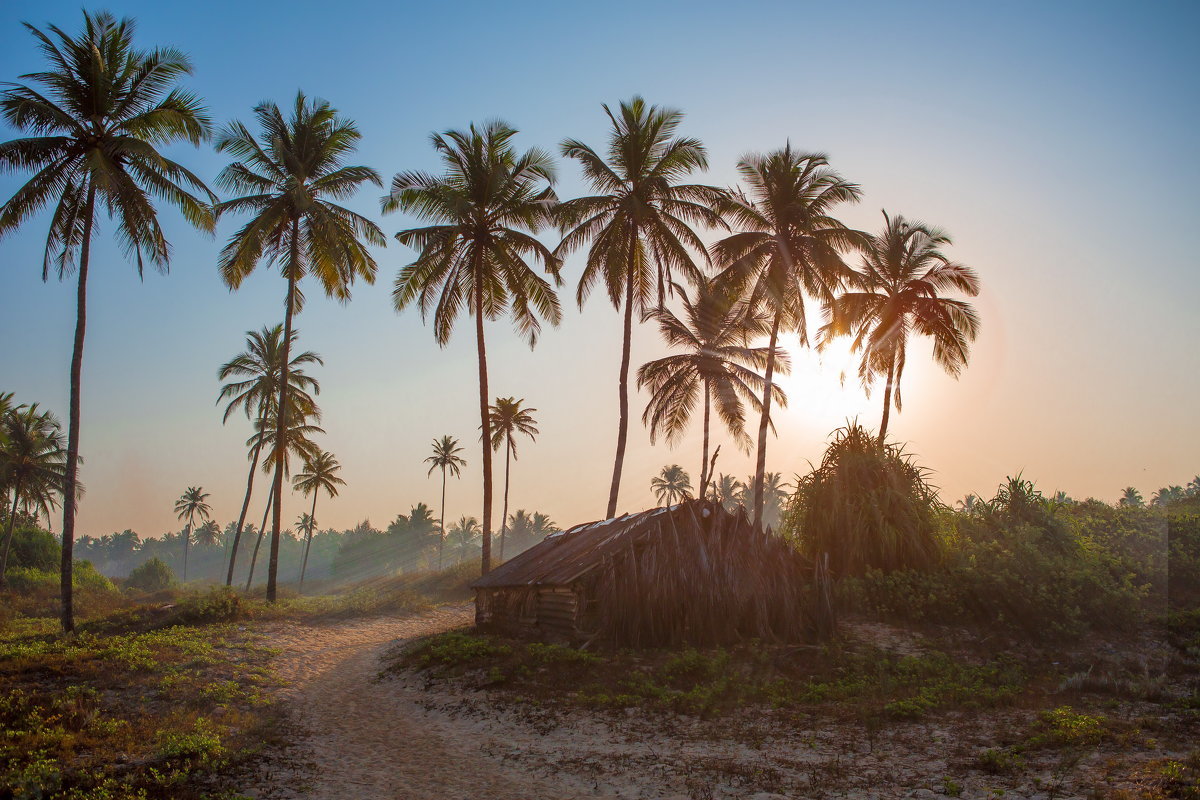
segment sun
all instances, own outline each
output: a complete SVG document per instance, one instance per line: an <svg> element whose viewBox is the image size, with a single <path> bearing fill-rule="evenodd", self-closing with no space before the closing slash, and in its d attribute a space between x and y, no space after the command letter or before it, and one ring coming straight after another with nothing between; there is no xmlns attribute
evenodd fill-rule
<svg viewBox="0 0 1200 800"><path fill-rule="evenodd" d="M851 340L847 337L838 337L821 350L802 347L796 334L781 334L779 346L788 353L791 363L791 372L786 375L775 374L775 382L783 388L789 398L787 414L801 412L815 422L835 427L842 425L848 419L871 420L878 412L876 398L883 389L876 386L869 399L858 377L859 356L851 352ZM766 347L765 339L755 344Z"/></svg>

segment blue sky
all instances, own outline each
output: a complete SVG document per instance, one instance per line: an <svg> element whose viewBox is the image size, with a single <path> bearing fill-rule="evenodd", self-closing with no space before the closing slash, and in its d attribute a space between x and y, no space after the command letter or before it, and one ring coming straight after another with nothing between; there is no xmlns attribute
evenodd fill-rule
<svg viewBox="0 0 1200 800"><path fill-rule="evenodd" d="M864 188L864 201L840 214L850 225L877 230L882 208L938 224L954 236L953 256L981 273L983 330L965 376L955 382L919 356L906 374L905 407L891 428L932 469L948 500L972 491L986 493L1020 469L1046 489L1113 499L1129 483L1149 492L1198 472L1198 243L1200 6L1190 3L794 3L414 4L350 3L124 3L108 9L137 19L142 46L171 44L191 54L197 71L186 85L204 97L216 122L242 118L263 98L287 103L298 89L326 98L359 124L365 138L357 160L389 177L399 170L437 168L427 134L500 116L520 129L519 145L553 148L567 136L602 145L607 123L599 106L634 95L685 110L683 133L703 139L710 153L709 183L732 185L740 154L792 144L828 153L834 166ZM215 368L243 347L243 332L281 318L283 281L264 269L233 295L218 281L215 253L238 223L224 222L214 240L188 229L173 210L161 214L175 250L170 274L139 279L101 227L92 274L84 381L85 499L79 532L97 535L128 527L153 536L172 526L172 501L190 484L207 488L222 523L237 512L244 475L245 421L220 425ZM326 446L342 461L349 487L320 514L322 525L347 526L367 517L380 526L419 500L436 504L438 487L421 465L433 437L452 433L467 442L469 469L449 490L447 518L480 514L474 352L468 325L442 350L414 311L398 315L390 307L390 284L413 253L394 243L378 252L379 278L344 307L315 295L298 320L304 346L321 352ZM514 473L513 506L546 511L565 524L602 515L615 435L619 316L597 296L530 352L502 321L489 326L493 394L521 396L538 409L543 436L523 448ZM0 388L65 414L73 309L72 286L39 280L44 215L0 243ZM798 354L791 403L769 452L769 467L790 476L818 458L830 430L854 415L877 425L879 392L865 399L843 356ZM0 7L0 81L42 67L22 20L79 28L78 3L10 0ZM650 506L649 476L676 461L698 474L698 434L671 449L633 427L621 508ZM178 148L173 154L210 180L225 162L209 149ZM392 234L412 221L380 214L374 188L350 202ZM585 191L573 164L560 163L559 195L567 198ZM634 365L662 353L650 327L635 339ZM751 463L727 442L717 469L745 474ZM0 194L9 197L22 176L0 174ZM566 264L568 307L580 262ZM286 508L288 520L304 509L299 499Z"/></svg>

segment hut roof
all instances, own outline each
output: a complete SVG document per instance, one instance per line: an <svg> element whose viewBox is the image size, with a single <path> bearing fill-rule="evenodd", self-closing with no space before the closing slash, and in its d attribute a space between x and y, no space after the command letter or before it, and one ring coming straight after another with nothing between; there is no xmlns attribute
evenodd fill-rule
<svg viewBox="0 0 1200 800"><path fill-rule="evenodd" d="M473 583L472 588L494 588L545 585L561 585L570 583L602 564L604 557L623 548L670 518L682 524L684 515L706 517L713 513L729 514L718 504L703 500L694 500L674 505L583 524L549 535L544 540L493 570Z"/></svg>

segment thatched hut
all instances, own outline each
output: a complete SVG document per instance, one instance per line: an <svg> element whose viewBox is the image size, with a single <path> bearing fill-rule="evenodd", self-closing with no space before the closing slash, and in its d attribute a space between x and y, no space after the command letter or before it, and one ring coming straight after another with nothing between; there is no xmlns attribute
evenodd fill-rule
<svg viewBox="0 0 1200 800"><path fill-rule="evenodd" d="M600 640L622 646L720 645L751 638L792 641L801 638L808 627L808 587L811 570L801 555L773 534L757 532L742 512L730 513L717 503L695 499L677 505L580 525L552 535L474 582L477 624L513 634L570 641Z"/></svg>

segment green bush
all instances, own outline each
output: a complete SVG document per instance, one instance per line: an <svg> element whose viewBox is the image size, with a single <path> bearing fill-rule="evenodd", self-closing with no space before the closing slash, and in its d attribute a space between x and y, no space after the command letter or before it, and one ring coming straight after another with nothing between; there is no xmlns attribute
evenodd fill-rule
<svg viewBox="0 0 1200 800"><path fill-rule="evenodd" d="M60 575L58 571L19 567L10 569L7 576L9 588L20 594L32 594L40 592L58 592L60 583ZM71 581L76 589L109 592L115 591L115 587L107 577L98 572L89 561L75 561Z"/></svg>
<svg viewBox="0 0 1200 800"><path fill-rule="evenodd" d="M156 557L148 560L134 569L130 574L126 581L127 586L147 592L154 592L168 588L176 583L176 578L172 569L160 559Z"/></svg>
<svg viewBox="0 0 1200 800"><path fill-rule="evenodd" d="M49 571L53 571L59 569L61 558L61 547L52 533L37 527L28 525L15 528L13 534L8 563L8 567L23 567Z"/></svg>

